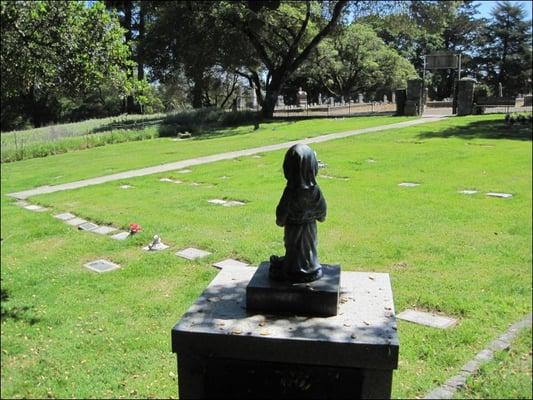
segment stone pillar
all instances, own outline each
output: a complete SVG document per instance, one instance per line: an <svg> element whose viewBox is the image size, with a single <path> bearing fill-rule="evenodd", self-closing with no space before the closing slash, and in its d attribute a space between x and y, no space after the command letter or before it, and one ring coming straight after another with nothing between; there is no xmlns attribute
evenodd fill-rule
<svg viewBox="0 0 533 400"><path fill-rule="evenodd" d="M335 98L331 97L329 99L329 104L330 106L334 106L334 99Z"/></svg>
<svg viewBox="0 0 533 400"><path fill-rule="evenodd" d="M397 89L394 93L393 99L394 98L395 98L396 108L396 115L400 116L405 115L404 113L406 98L406 89Z"/></svg>
<svg viewBox="0 0 533 400"><path fill-rule="evenodd" d="M364 98L362 93L359 93L358 96L358 103L362 103L364 102Z"/></svg>
<svg viewBox="0 0 533 400"><path fill-rule="evenodd" d="M407 84L406 99L404 110L404 114L410 116L417 116L422 114L423 110L423 80L419 78L409 80Z"/></svg>
<svg viewBox="0 0 533 400"><path fill-rule="evenodd" d="M276 105L277 107L281 107L284 106L284 97L282 95L278 95L277 99L277 103Z"/></svg>
<svg viewBox="0 0 533 400"><path fill-rule="evenodd" d="M388 98L386 94L384 94L383 98L383 102L384 104L388 104Z"/></svg>
<svg viewBox="0 0 533 400"><path fill-rule="evenodd" d="M396 103L396 92L394 91L392 91L391 98L391 103Z"/></svg>
<svg viewBox="0 0 533 400"><path fill-rule="evenodd" d="M321 105L322 105L322 98L321 93L319 93L318 98L318 104Z"/></svg>
<svg viewBox="0 0 533 400"><path fill-rule="evenodd" d="M471 78L463 78L458 81L457 109L457 115L469 115L473 113L474 89L476 80Z"/></svg>
<svg viewBox="0 0 533 400"><path fill-rule="evenodd" d="M498 85L498 97L503 97L503 87L501 82L499 82Z"/></svg>

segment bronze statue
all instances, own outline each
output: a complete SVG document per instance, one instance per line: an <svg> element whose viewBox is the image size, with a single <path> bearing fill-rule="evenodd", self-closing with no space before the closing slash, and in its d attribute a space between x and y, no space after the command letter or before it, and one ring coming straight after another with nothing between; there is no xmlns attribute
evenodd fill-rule
<svg viewBox="0 0 533 400"><path fill-rule="evenodd" d="M326 215L326 203L321 191L315 179L318 172L318 164L315 153L308 145L296 144L287 151L283 165L284 173L287 183L276 210L276 225L284 227L284 233L285 257L271 256L269 275L271 279L295 283L308 282L320 279L323 273L322 268L318 260L316 247L317 243L317 230L316 221L324 222Z"/></svg>

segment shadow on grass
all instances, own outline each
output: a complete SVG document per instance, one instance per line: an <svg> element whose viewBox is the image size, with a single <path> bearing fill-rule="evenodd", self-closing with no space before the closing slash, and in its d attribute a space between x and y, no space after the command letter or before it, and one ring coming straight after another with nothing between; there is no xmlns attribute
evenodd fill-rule
<svg viewBox="0 0 533 400"><path fill-rule="evenodd" d="M7 319L11 319L15 321L22 321L28 323L29 325L33 325L39 321L38 319L28 314L32 311L32 307L28 306L23 306L7 307L6 303L9 299L9 292L4 288L0 288L0 320L3 321Z"/></svg>
<svg viewBox="0 0 533 400"><path fill-rule="evenodd" d="M522 125L518 124L511 126L507 126L502 116L502 120L498 120L474 121L465 126L459 126L446 129L424 132L417 137L421 139L436 138L444 138L455 137L465 139L499 139L524 140L532 140L532 133L531 124Z"/></svg>

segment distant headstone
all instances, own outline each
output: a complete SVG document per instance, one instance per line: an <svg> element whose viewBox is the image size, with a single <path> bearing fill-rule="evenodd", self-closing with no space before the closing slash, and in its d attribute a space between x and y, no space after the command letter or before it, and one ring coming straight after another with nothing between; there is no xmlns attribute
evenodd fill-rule
<svg viewBox="0 0 533 400"><path fill-rule="evenodd" d="M362 93L360 93L358 94L358 98L357 102L359 103L363 103L364 102L364 98Z"/></svg>
<svg viewBox="0 0 533 400"><path fill-rule="evenodd" d="M457 111L457 116L468 115L473 114L474 89L476 80L471 78L463 78L458 81Z"/></svg>
<svg viewBox="0 0 533 400"><path fill-rule="evenodd" d="M393 89L391 97L391 103L396 103L396 93Z"/></svg>
<svg viewBox="0 0 533 400"><path fill-rule="evenodd" d="M329 99L329 104L330 106L334 106L334 99L335 98L331 97Z"/></svg>
<svg viewBox="0 0 533 400"><path fill-rule="evenodd" d="M284 97L281 95L280 94L277 98L277 107L281 107L284 106Z"/></svg>
<svg viewBox="0 0 533 400"><path fill-rule="evenodd" d="M298 92L297 93L297 104L299 107L303 107L307 106L307 92L306 92L300 87Z"/></svg>
<svg viewBox="0 0 533 400"><path fill-rule="evenodd" d="M501 82L499 82L498 85L498 97L503 97L503 87Z"/></svg>
<svg viewBox="0 0 533 400"><path fill-rule="evenodd" d="M109 272L120 268L120 266L119 265L109 261L108 260L100 259L101 260L97 260L84 264L85 267L95 272L100 273Z"/></svg>
<svg viewBox="0 0 533 400"><path fill-rule="evenodd" d="M318 98L318 104L321 105L322 105L322 97L321 93L319 93Z"/></svg>
<svg viewBox="0 0 533 400"><path fill-rule="evenodd" d="M386 94L384 94L383 97L383 103L388 104L388 98Z"/></svg>
<svg viewBox="0 0 533 400"><path fill-rule="evenodd" d="M183 258L191 260L195 260L201 258L211 255L211 253L206 251L194 248L190 247L192 248L187 248L179 251L174 254L176 255Z"/></svg>

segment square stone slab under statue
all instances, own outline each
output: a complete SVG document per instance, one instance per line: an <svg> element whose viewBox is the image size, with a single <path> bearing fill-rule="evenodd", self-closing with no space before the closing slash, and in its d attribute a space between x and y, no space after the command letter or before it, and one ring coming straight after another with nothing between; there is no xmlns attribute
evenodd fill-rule
<svg viewBox="0 0 533 400"><path fill-rule="evenodd" d="M329 317L309 317L250 311L245 308L246 288L255 272L253 267L223 268L172 330L172 351L177 354L179 398L186 398L328 398L390 398L394 370L398 364L399 344L389 275L384 273L342 272L338 315Z"/></svg>
<svg viewBox="0 0 533 400"><path fill-rule="evenodd" d="M96 260L85 264L84 266L89 269L96 272L101 273L112 271L120 268L120 266L112 262L102 259L98 260Z"/></svg>
<svg viewBox="0 0 533 400"><path fill-rule="evenodd" d="M269 313L278 312L286 312L300 315L333 316L337 314L339 298L340 276L340 265L333 266L322 264L323 275L321 279L306 283L295 283L275 281L269 278L270 262L263 262L258 268L246 288L246 306L247 310L261 311Z"/></svg>

